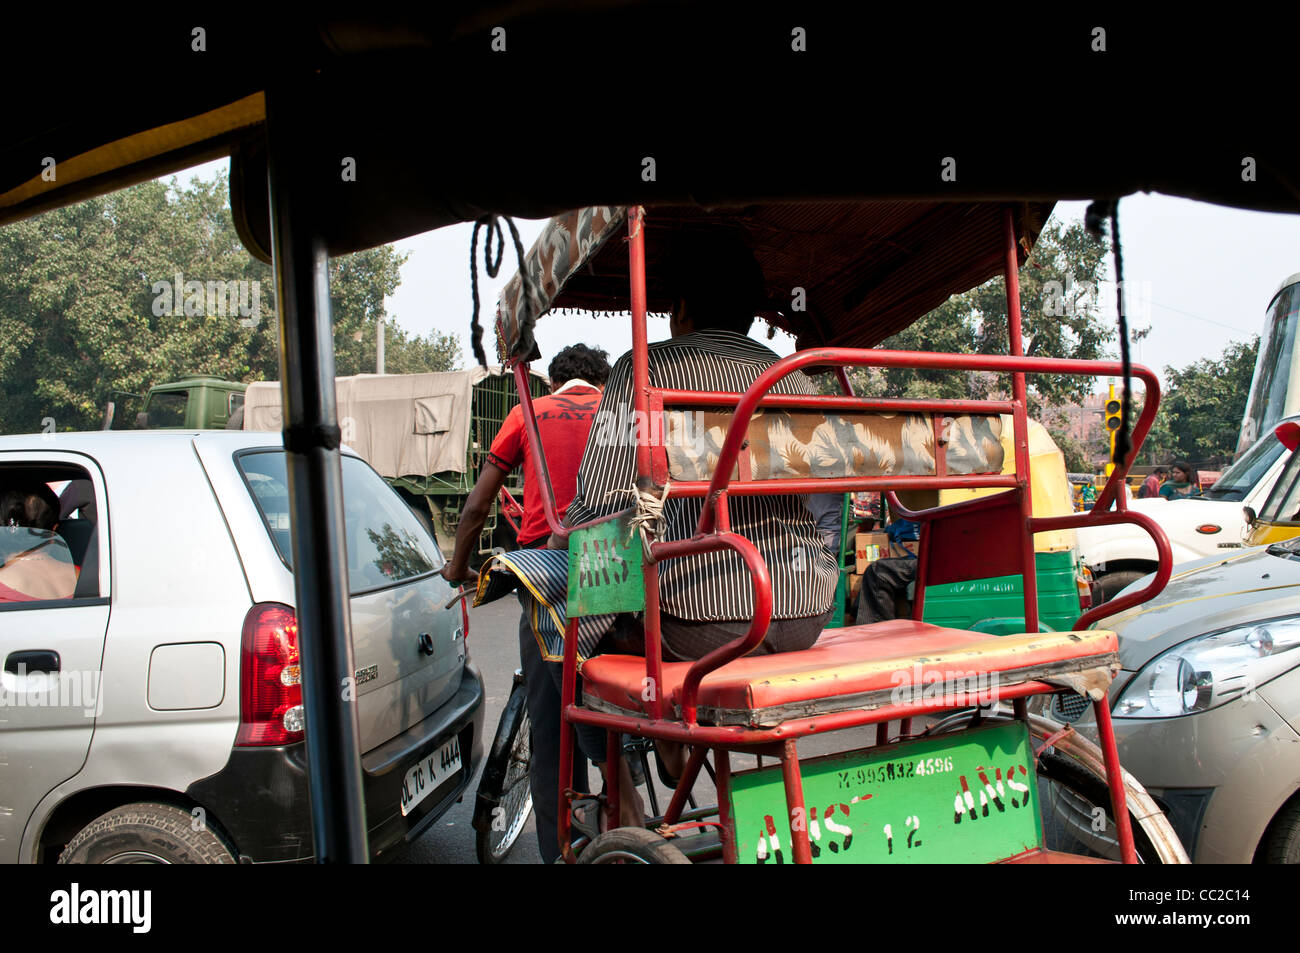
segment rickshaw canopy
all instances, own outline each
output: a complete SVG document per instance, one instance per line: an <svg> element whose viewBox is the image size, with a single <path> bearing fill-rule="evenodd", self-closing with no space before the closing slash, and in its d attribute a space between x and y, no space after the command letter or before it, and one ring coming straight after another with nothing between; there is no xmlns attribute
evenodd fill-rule
<svg viewBox="0 0 1300 953"><path fill-rule="evenodd" d="M647 310L664 314L672 308L661 265L672 239L681 232L723 230L736 233L754 254L764 273L764 302L757 314L773 326L795 335L800 348L819 346L873 347L947 300L1001 273L1005 260L1005 203L879 202L770 204L708 209L682 205L652 207L645 216ZM624 311L630 306L625 242L609 240L626 222L626 209L599 206L562 214L550 221L527 254L523 265L532 291L525 318L523 283L518 273L504 287L498 307L500 357L534 359L538 354L528 323L552 308ZM1015 202L1013 220L1022 264L1052 209L1051 202Z"/></svg>

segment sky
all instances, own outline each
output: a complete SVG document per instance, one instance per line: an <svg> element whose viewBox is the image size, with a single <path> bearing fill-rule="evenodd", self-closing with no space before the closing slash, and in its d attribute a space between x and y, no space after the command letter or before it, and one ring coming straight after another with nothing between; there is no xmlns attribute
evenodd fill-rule
<svg viewBox="0 0 1300 953"><path fill-rule="evenodd" d="M1132 359L1152 367L1162 378L1165 365L1181 368L1201 358L1217 358L1231 341L1246 341L1261 331L1267 304L1285 278L1300 271L1300 215L1251 212L1156 194L1138 194L1120 200L1120 227L1131 328L1151 327L1150 335L1133 346ZM397 292L386 300L388 311L405 330L423 335L434 329L460 335L464 362L473 360L469 342L470 315L469 244L473 224L461 224L425 233L395 243L398 250L409 254ZM630 348L630 325L626 318L592 318L551 315L539 321L536 334L544 363L563 346L578 342L604 347L614 359ZM489 330L498 290L516 270L514 250L506 234L506 260L497 279L490 279L482 269L481 230L479 257L480 316ZM783 356L793 350L793 338L779 332L775 340L766 342L766 325L756 321L754 334ZM1053 215L1064 220L1082 221L1087 202L1060 202ZM544 221L516 220L525 251L532 245ZM1106 281L1100 290L1102 316L1109 322L1115 322L1114 288ZM197 166L184 174L206 177L227 172L228 160ZM667 319L650 319L649 340L668 338ZM490 329L484 339L490 357L493 353ZM1113 260L1107 257L1107 273L1113 275Z"/></svg>

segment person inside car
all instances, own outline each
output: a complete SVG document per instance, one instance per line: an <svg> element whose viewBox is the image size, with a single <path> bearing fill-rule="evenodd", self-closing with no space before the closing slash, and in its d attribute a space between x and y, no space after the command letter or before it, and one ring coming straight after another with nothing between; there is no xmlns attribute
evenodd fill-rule
<svg viewBox="0 0 1300 953"><path fill-rule="evenodd" d="M0 602L13 602L71 598L75 592L77 576L71 553L66 543L54 531L59 510L58 499L44 482L28 481L5 489L0 495L0 551L3 564L0 568Z"/></svg>

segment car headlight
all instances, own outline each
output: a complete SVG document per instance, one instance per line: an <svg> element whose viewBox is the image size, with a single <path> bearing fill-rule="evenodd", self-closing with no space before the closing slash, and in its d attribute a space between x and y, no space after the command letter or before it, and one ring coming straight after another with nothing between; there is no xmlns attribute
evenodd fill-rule
<svg viewBox="0 0 1300 953"><path fill-rule="evenodd" d="M1289 617L1236 628L1195 638L1161 654L1144 666L1125 688L1114 708L1115 717L1146 718L1174 717L1208 710L1238 698L1300 663L1300 624L1300 618Z"/></svg>

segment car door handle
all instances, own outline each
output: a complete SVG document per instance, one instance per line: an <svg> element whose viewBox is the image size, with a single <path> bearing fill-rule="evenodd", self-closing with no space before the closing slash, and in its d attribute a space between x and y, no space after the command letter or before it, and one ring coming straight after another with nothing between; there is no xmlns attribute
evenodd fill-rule
<svg viewBox="0 0 1300 953"><path fill-rule="evenodd" d="M418 645L421 653L432 656L435 651L435 643L431 633L423 633L418 636Z"/></svg>
<svg viewBox="0 0 1300 953"><path fill-rule="evenodd" d="M20 674L20 665L25 673L41 672L48 673L60 671L61 660L57 652L49 650L28 650L10 653L6 658L3 671L16 675Z"/></svg>

